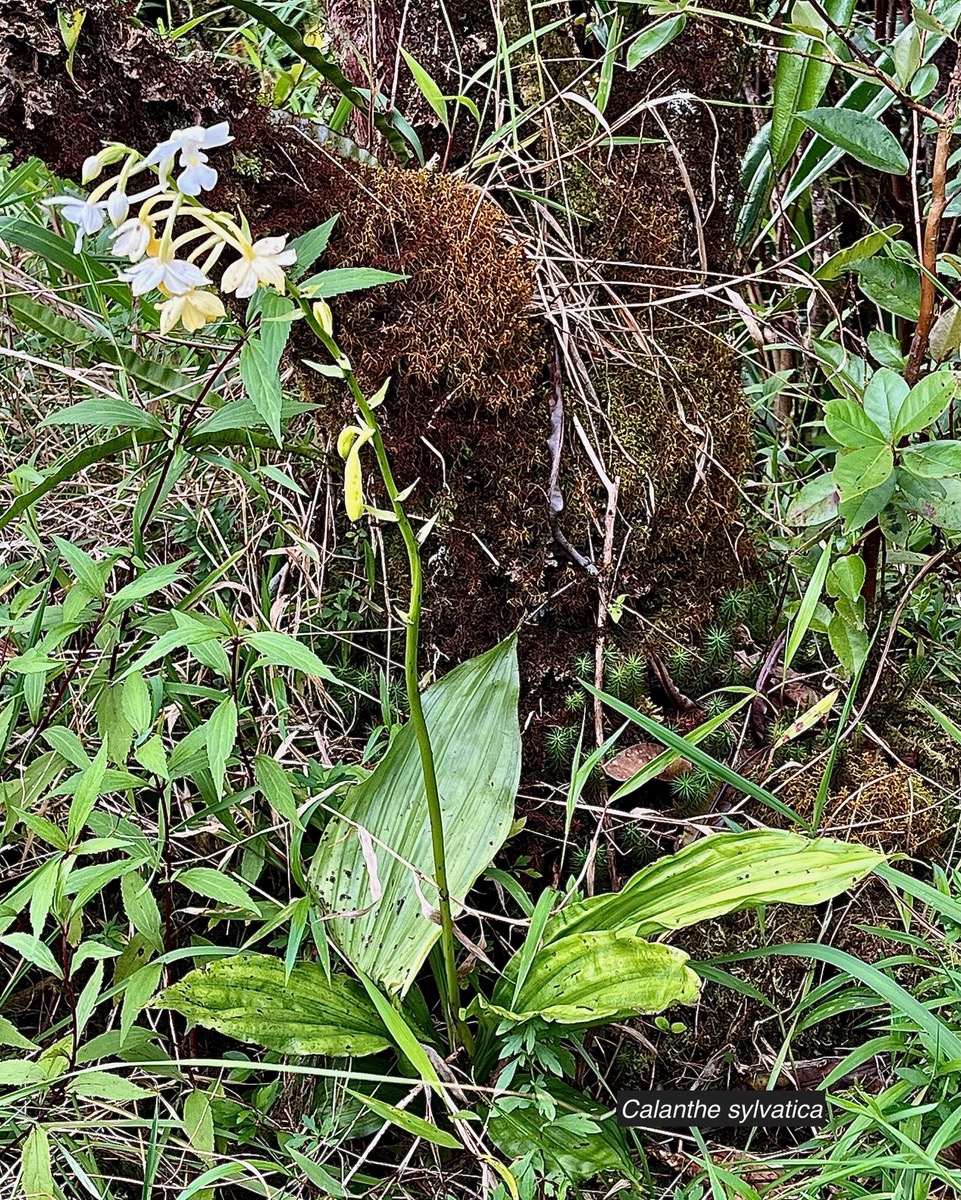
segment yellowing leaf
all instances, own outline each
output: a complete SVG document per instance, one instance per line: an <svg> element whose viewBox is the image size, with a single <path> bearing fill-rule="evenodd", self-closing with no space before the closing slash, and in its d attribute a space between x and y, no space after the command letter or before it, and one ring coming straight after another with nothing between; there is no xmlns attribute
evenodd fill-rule
<svg viewBox="0 0 961 1200"><path fill-rule="evenodd" d="M838 696L838 690L836 689L821 699L788 726L774 744L775 749L800 736L814 726L830 711Z"/></svg>
<svg viewBox="0 0 961 1200"><path fill-rule="evenodd" d="M279 958L263 955L239 955L213 961L164 991L156 1002L158 1007L177 1010L192 1023L211 1028L240 1041L249 1042L283 1054L347 1056L360 1057L387 1049L390 1043L380 1017L358 982L336 973L328 979L320 965L302 962L294 965L286 982L284 964Z"/></svg>
<svg viewBox="0 0 961 1200"><path fill-rule="evenodd" d="M660 1012L674 1003L693 1003L700 989L700 979L686 964L689 956L679 949L608 929L563 936L541 947L514 1002L507 1009L513 985L510 965L494 991L492 1004L495 1011L520 1021L534 1017L561 1024L592 1025L639 1015Z"/></svg>
<svg viewBox="0 0 961 1200"><path fill-rule="evenodd" d="M654 936L724 914L779 901L797 904L817 904L843 892L885 861L884 856L862 845L824 838L811 839L786 831L760 830L708 836L636 873L618 894L599 895L567 907L549 922L546 937L558 938L568 933L600 929L623 930L641 936Z"/></svg>

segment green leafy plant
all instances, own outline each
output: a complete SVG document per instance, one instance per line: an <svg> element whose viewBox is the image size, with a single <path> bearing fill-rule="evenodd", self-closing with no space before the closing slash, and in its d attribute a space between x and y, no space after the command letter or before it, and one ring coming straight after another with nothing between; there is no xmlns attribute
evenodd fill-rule
<svg viewBox="0 0 961 1200"><path fill-rule="evenodd" d="M956 393L957 384L952 371L938 370L910 387L902 375L886 366L869 373L862 364L860 371L845 369L844 382L851 395L831 400L825 405L824 424L833 444L835 457L832 470L805 484L788 510L788 519L802 525L820 525L840 517L845 533L855 533L876 519L893 545L906 546L911 528L918 520L953 530L961 520L961 482L961 441L932 437ZM865 381L860 387L851 382L859 373Z"/></svg>

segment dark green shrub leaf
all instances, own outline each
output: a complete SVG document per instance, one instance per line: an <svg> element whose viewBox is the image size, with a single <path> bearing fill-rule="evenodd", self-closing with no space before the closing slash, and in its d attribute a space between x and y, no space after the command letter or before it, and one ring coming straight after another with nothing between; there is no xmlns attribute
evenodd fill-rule
<svg viewBox="0 0 961 1200"><path fill-rule="evenodd" d="M686 15L680 14L656 22L641 31L628 47L626 58L627 70L633 70L642 62L652 56L682 33L686 24Z"/></svg>
<svg viewBox="0 0 961 1200"><path fill-rule="evenodd" d="M856 271L860 288L866 296L884 310L912 321L918 321L920 309L920 280L918 271L907 263L891 258L873 258L859 261L852 269Z"/></svg>
<svg viewBox="0 0 961 1200"><path fill-rule="evenodd" d="M812 109L798 112L798 118L813 131L860 162L879 171L899 175L908 174L909 161L897 139L878 119L853 109L832 107Z"/></svg>

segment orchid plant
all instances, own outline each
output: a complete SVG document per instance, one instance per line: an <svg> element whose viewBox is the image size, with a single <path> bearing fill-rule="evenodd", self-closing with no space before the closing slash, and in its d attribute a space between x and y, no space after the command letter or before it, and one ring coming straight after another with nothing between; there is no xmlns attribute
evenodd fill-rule
<svg viewBox="0 0 961 1200"><path fill-rule="evenodd" d="M466 1030L458 1015L459 984L456 972L452 913L447 879L444 831L432 749L420 697L418 679L418 644L422 573L418 539L403 506L410 489L401 492L395 484L374 410L384 399L389 381L371 398L362 391L348 359L334 339L333 313L324 299L315 299L309 282L300 289L283 272L297 262L296 249L286 246L286 235L252 240L246 220L211 210L196 198L217 186L218 174L206 152L233 141L226 122L207 128L197 126L175 131L146 155L112 142L83 163L82 182L93 182L110 166L120 168L85 196L61 195L45 201L76 227L75 251L79 251L85 238L100 233L108 219L112 226L112 254L131 263L119 274L137 297L158 291L167 298L159 304L161 333L167 334L179 323L190 332L226 314L223 302L212 288L211 273L228 247L240 255L221 273L220 291L249 299L261 286L290 292L294 305L334 361L321 371L347 381L355 402L360 423L347 425L338 439L338 450L345 461L344 500L348 519L358 521L365 513L398 524L408 554L412 600L403 620L406 628L405 678L412 724L416 731L430 819L445 971L445 1008L452 1036L466 1040ZM372 441L378 468L391 505L389 511L365 505L360 449ZM149 172L157 181L132 196L127 193L132 181Z"/></svg>
<svg viewBox="0 0 961 1200"><path fill-rule="evenodd" d="M174 131L145 155L119 143L110 143L83 162L82 183L97 181L108 167L119 168L86 195L61 194L44 202L76 228L74 249L79 252L86 237L97 236L109 220L112 255L131 264L119 273L137 297L158 291L166 298L159 304L160 330L165 335L179 324L190 333L226 314L210 276L226 250L239 254L222 273L219 290L246 300L262 285L283 293L287 284L284 269L296 263L296 251L286 246L286 235L252 240L246 219L207 208L197 197L217 186L218 174L206 152L232 142L227 121L207 128L200 125ZM140 176L150 185L132 194L130 190Z"/></svg>

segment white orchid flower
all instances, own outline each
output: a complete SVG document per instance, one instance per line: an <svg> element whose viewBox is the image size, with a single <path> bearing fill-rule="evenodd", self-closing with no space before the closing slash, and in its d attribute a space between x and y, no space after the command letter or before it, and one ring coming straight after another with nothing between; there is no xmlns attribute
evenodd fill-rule
<svg viewBox="0 0 961 1200"><path fill-rule="evenodd" d="M210 281L201 269L191 262L176 259L170 251L153 257L148 256L121 273L120 279L130 283L134 295L140 296L156 289L164 290L169 296L180 296L195 288L209 285Z"/></svg>
<svg viewBox="0 0 961 1200"><path fill-rule="evenodd" d="M180 191L185 195L195 197L204 191L213 189L216 185L218 178L218 172L208 165L208 156L200 151L196 151L189 154L183 153L180 160L184 169L177 178L177 184Z"/></svg>
<svg viewBox="0 0 961 1200"><path fill-rule="evenodd" d="M140 260L146 252L153 236L153 223L137 216L124 221L110 236L113 241L112 252L115 256L126 258L133 262Z"/></svg>
<svg viewBox="0 0 961 1200"><path fill-rule="evenodd" d="M198 196L202 191L211 189L217 184L218 172L208 165L208 157L203 151L224 145L234 140L229 133L229 123L223 122L211 127L195 126L173 132L170 137L156 146L144 160L147 166L159 166L163 177L169 173L174 157L179 153L179 163L182 170L176 181L183 195Z"/></svg>
<svg viewBox="0 0 961 1200"><path fill-rule="evenodd" d="M161 334L167 335L179 321L187 331L194 332L209 322L225 315L225 307L221 300L215 293L193 289L173 296L159 306Z"/></svg>
<svg viewBox="0 0 961 1200"><path fill-rule="evenodd" d="M222 290L226 293L235 293L239 299L250 298L259 286L272 286L279 292L285 291L286 281L283 268L296 263L296 250L285 248L286 239L285 235L278 237L265 237L243 247L243 256L230 264L225 271L221 283Z"/></svg>
<svg viewBox="0 0 961 1200"><path fill-rule="evenodd" d="M104 224L103 204L91 202L88 198L72 195L59 195L43 202L47 207L60 207L64 218L77 228L74 246L74 253L80 252L84 236L94 234L100 231Z"/></svg>

